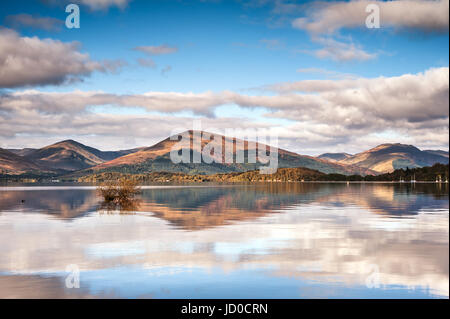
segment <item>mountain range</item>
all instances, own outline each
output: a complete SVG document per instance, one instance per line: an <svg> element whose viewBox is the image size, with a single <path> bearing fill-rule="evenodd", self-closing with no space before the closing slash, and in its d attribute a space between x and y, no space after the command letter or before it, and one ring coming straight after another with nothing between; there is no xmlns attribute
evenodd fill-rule
<svg viewBox="0 0 450 319"><path fill-rule="evenodd" d="M431 166L436 163L448 164L449 153L441 150L425 150L423 151L413 145L409 145L396 143L394 144L382 144L363 152L353 155L345 153L329 153L320 155L319 158L323 158L334 161L341 164L348 165L354 165L372 170L379 174L380 173L388 173L401 168L414 168L418 167Z"/></svg>
<svg viewBox="0 0 450 319"><path fill-rule="evenodd" d="M111 172L138 174L153 172L177 172L191 174L214 174L219 173L242 172L258 169L261 164L248 162L248 142L234 138L221 136L222 146L226 143L233 145L233 157L240 150L244 152L245 163L204 163L173 163L170 157L170 152L174 148L180 152L184 147L192 157L195 152L191 142L189 146L182 147L178 140L169 137L152 146L116 151L101 151L95 148L87 146L73 140L67 140L37 149L28 148L20 149L0 149L0 175L12 176L23 175L31 175L58 176L62 175L81 176L94 173ZM319 171L325 173L334 173L348 175L374 175L390 172L398 168L431 166L435 163L447 164L449 159L448 151L438 150L421 150L411 145L397 144L383 144L376 147L354 155L347 153L326 153L316 157L299 154L278 148L278 168L285 168L302 167ZM269 146L262 144L257 144L258 149L268 150ZM202 138L202 149L210 140ZM179 134L192 136L192 130ZM210 158L215 158L213 153Z"/></svg>

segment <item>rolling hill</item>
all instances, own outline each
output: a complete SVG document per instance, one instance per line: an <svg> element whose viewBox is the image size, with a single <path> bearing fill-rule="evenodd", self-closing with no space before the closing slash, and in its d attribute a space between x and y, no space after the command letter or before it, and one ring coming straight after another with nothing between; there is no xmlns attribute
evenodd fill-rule
<svg viewBox="0 0 450 319"><path fill-rule="evenodd" d="M317 157L317 158L322 159L333 162L337 162L348 158L352 156L352 154L346 153L325 153L318 156Z"/></svg>
<svg viewBox="0 0 450 319"><path fill-rule="evenodd" d="M140 150L138 149L116 151L101 151L72 140L66 140L29 152L23 157L34 162L38 163L42 166L69 171L74 171L83 169L94 166L113 159Z"/></svg>
<svg viewBox="0 0 450 319"><path fill-rule="evenodd" d="M80 173L87 174L102 172L119 172L123 173L136 174L161 171L186 173L191 174L212 174L221 173L240 172L258 169L262 165L258 163L249 163L248 158L248 142L234 138L227 137L220 135L223 149L226 142L233 145L233 153L234 159L239 150L243 150L245 159L244 163L225 163L223 153L221 163L180 163L176 164L171 161L170 154L173 147L180 151L186 148L192 159L195 152L191 142L189 146L181 147L177 140L170 137L150 147L144 148L137 152L126 155L107 162L99 164ZM302 167L317 170L324 173L338 173L347 175L358 174L375 174L370 169L362 168L356 166L330 162L326 160L320 159L310 156L301 155L278 148L278 167L282 168L295 167ZM187 131L181 134L192 138L193 131ZM262 144L258 144L258 148L269 150L269 146ZM202 139L202 149L210 140ZM211 159L218 155L212 154Z"/></svg>
<svg viewBox="0 0 450 319"><path fill-rule="evenodd" d="M364 152L362 152L347 158L339 161L340 164L355 165L364 168L370 169L379 173L388 173L401 168L414 168L418 167L431 166L436 163L448 164L449 160L448 155L446 156L438 151L422 151L415 146L396 143L397 144L383 144Z"/></svg>
<svg viewBox="0 0 450 319"><path fill-rule="evenodd" d="M28 173L32 173L37 174L44 172L49 172L49 170L44 167L39 165L32 161L22 157L7 150L0 148L0 174L17 175Z"/></svg>

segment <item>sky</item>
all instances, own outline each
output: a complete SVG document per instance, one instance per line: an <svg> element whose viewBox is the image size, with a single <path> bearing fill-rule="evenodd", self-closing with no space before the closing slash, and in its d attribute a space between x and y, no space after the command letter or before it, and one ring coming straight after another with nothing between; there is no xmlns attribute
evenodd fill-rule
<svg viewBox="0 0 450 319"><path fill-rule="evenodd" d="M449 69L448 0L343 1L243 0L81 0L75 1L38 0L34 1L2 1L0 13L0 148L40 147L70 138L105 151L152 145L177 131L192 129L194 121L201 123L203 129L224 134L225 129L264 128L277 133L280 147L302 154L315 155L327 152L357 153L384 143L401 143L412 144L422 149L449 149ZM80 13L80 28L70 28L65 25L68 3L78 4ZM367 28L367 4L375 4L380 12L380 28Z"/></svg>

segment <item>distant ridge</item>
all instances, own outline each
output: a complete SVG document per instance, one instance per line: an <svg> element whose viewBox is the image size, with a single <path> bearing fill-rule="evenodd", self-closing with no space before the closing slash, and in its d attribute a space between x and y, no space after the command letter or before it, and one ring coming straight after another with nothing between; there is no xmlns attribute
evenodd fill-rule
<svg viewBox="0 0 450 319"><path fill-rule="evenodd" d="M388 173L401 168L414 168L418 167L431 166L436 163L447 164L449 161L448 156L442 155L437 151L423 151L412 145L396 143L397 144L383 144L364 152L362 152L347 158L339 161L339 163L353 165L370 169L379 173Z"/></svg>
<svg viewBox="0 0 450 319"><path fill-rule="evenodd" d="M8 149L6 150L20 156L26 156L37 149L33 148L24 148L22 149Z"/></svg>
<svg viewBox="0 0 450 319"><path fill-rule="evenodd" d="M65 140L34 151L28 154L26 157L47 166L70 171L83 169L104 162L104 160L100 158L92 152L92 148L86 146L73 140Z"/></svg>
<svg viewBox="0 0 450 319"><path fill-rule="evenodd" d="M44 172L48 174L49 170L28 159L22 157L7 150L0 148L0 174L18 175L26 173L36 173L36 174Z"/></svg>
<svg viewBox="0 0 450 319"><path fill-rule="evenodd" d="M116 172L136 174L161 171L186 173L191 174L211 174L237 172L241 172L258 169L262 164L256 163L226 163L222 162L209 164L205 163L184 163L174 164L170 158L170 153L173 147L177 145L178 141L169 137L150 147L144 148L137 152L126 155L107 162L102 163L79 173L86 174L102 172ZM324 173L336 173L348 175L357 174L375 174L370 169L362 168L352 165L346 165L295 153L278 148L278 168L301 167L317 170ZM237 141L241 142L244 146L244 153L248 151L248 142L237 139L215 134L222 139L222 145L225 145L225 140L233 144L233 149L235 155L239 144ZM179 134L192 137L193 131L187 131ZM269 149L269 146L264 144L258 144L258 148ZM210 140L202 139L202 147L206 145ZM195 151L191 144L189 151L191 154Z"/></svg>
<svg viewBox="0 0 450 319"><path fill-rule="evenodd" d="M449 153L448 151L438 150L425 150L423 151L431 154L443 156L449 158Z"/></svg>
<svg viewBox="0 0 450 319"><path fill-rule="evenodd" d="M76 176L81 176L111 172L130 174L146 174L156 172L164 172L207 175L229 173L240 173L255 170L262 164L249 162L239 163L173 163L170 158L170 152L178 141L169 137L151 146L117 151L102 151L73 140L66 140L38 149L29 148L8 150L0 148L0 175L51 175L55 176L69 174ZM344 152L340 153L325 153L316 157L302 155L278 148L278 168L302 168L314 170L327 174L360 175L374 175L392 172L396 169L431 166L436 163L448 164L449 156L447 151L439 150L420 150L414 145L396 144L382 144L369 150L353 155ZM248 142L221 135L223 145L227 141L233 144L234 155L242 143L246 159L248 154ZM258 144L259 148L268 149L268 145ZM192 145L188 149L190 156L194 153ZM193 131L187 131L179 134L188 134L192 137ZM210 141L203 139L202 147Z"/></svg>
<svg viewBox="0 0 450 319"><path fill-rule="evenodd" d="M318 158L334 162L337 162L343 160L352 156L352 154L346 153L325 153L318 156L316 157Z"/></svg>
<svg viewBox="0 0 450 319"><path fill-rule="evenodd" d="M25 160L28 162L33 164L38 167L45 168L52 171L56 170L75 171L87 168L139 150L139 148L130 150L112 151L101 151L95 148L87 146L73 140L65 140L39 149L15 149L10 152L22 157L16 159L19 161Z"/></svg>

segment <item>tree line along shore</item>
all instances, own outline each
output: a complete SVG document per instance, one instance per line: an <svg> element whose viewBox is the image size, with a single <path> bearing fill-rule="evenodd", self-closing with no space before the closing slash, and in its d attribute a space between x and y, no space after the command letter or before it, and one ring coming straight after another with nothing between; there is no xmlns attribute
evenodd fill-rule
<svg viewBox="0 0 450 319"><path fill-rule="evenodd" d="M449 173L449 164L436 164L430 167L398 169L390 173L375 175L368 175L364 176L358 175L326 174L319 171L301 167L293 168L279 168L275 174L260 174L259 170L255 170L243 172L224 173L207 175L197 174L190 174L175 172L151 172L143 174L130 174L118 172L105 172L76 177L70 176L51 177L47 176L0 176L1 179L9 181L26 182L42 182L40 181L60 182L99 183L111 180L115 180L123 178L132 179L140 183L159 182L163 183L168 182L182 183L187 182L328 182L373 182L377 181L394 182L444 182L448 181Z"/></svg>

